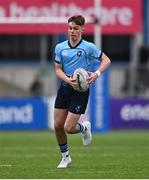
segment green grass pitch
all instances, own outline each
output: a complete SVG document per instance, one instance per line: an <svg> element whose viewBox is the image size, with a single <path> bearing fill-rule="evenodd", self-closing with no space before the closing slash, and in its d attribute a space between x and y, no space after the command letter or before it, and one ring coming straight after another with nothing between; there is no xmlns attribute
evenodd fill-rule
<svg viewBox="0 0 149 180"><path fill-rule="evenodd" d="M108 133L102 134L93 134L93 140L90 146L86 147L83 146L81 136L80 134L68 136L70 150L72 158L72 163L70 167L66 169L57 169L56 167L61 157L55 138L54 133L49 131L43 132L0 132L0 179L10 179L8 178L15 179L68 179L115 179L149 179L149 131L112 131Z"/></svg>

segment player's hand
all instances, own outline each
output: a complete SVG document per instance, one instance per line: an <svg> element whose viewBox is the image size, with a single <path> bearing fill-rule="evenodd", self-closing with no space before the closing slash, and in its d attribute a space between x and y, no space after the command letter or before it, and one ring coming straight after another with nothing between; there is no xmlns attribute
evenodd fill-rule
<svg viewBox="0 0 149 180"><path fill-rule="evenodd" d="M97 73L93 72L88 72L89 74L88 84L90 85L95 82L98 77Z"/></svg>
<svg viewBox="0 0 149 180"><path fill-rule="evenodd" d="M78 83L75 81L77 80L72 77L70 77L67 83L75 89L78 88Z"/></svg>

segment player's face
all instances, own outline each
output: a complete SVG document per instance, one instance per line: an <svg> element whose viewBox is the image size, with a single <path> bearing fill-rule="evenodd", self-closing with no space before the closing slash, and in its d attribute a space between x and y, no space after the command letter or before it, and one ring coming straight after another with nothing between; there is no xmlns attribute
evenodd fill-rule
<svg viewBox="0 0 149 180"><path fill-rule="evenodd" d="M74 22L70 22L68 25L68 34L69 38L73 41L77 41L81 38L83 30L83 27L75 24Z"/></svg>

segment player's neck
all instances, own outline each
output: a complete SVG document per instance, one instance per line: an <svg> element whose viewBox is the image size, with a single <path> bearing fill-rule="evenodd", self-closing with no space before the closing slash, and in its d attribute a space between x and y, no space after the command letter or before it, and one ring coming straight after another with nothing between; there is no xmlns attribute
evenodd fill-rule
<svg viewBox="0 0 149 180"><path fill-rule="evenodd" d="M69 41L71 46L74 47L80 42L82 38L80 37L79 39L75 40L70 39Z"/></svg>

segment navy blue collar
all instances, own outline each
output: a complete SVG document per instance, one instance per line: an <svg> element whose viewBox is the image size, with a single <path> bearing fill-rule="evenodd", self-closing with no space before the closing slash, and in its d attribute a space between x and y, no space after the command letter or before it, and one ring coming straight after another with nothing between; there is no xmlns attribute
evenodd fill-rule
<svg viewBox="0 0 149 180"><path fill-rule="evenodd" d="M73 47L70 43L70 41L68 41L68 43L69 47L73 49L77 47L81 44L82 40L82 39L74 46Z"/></svg>

